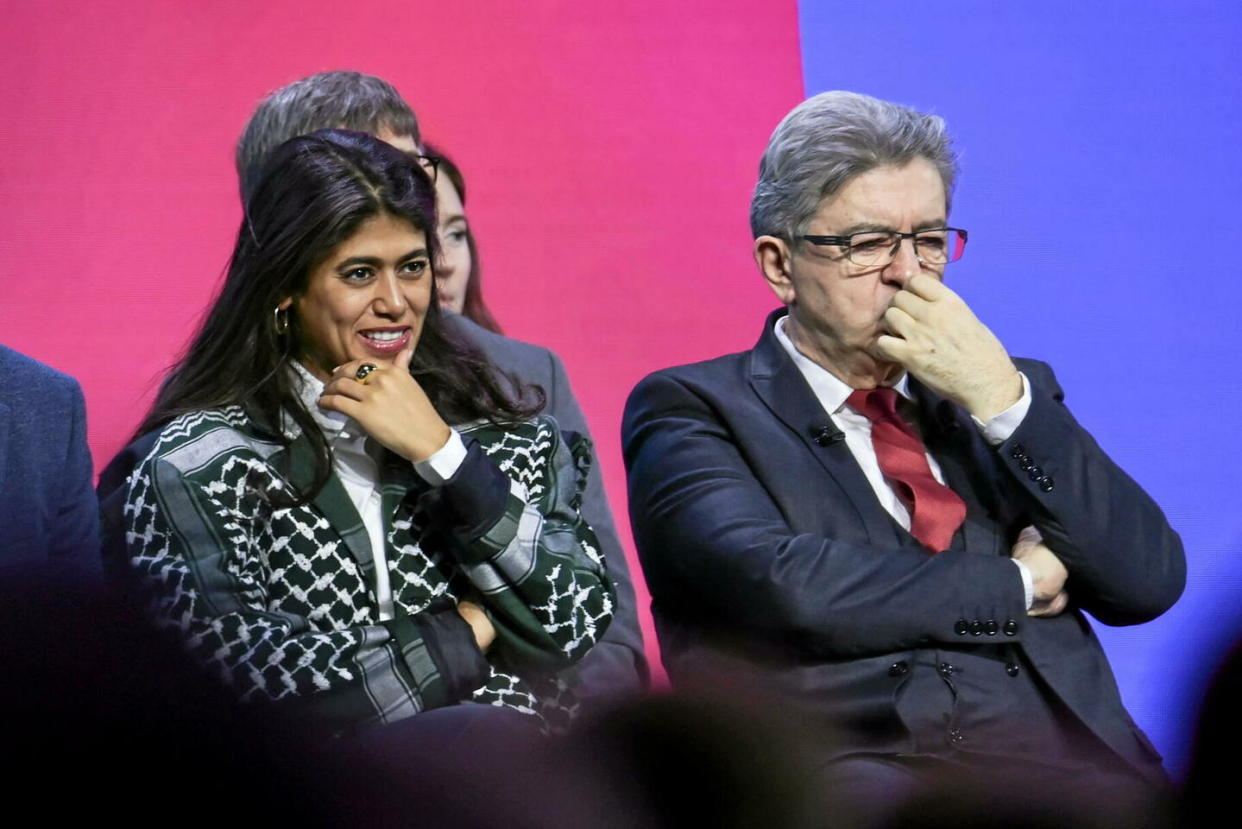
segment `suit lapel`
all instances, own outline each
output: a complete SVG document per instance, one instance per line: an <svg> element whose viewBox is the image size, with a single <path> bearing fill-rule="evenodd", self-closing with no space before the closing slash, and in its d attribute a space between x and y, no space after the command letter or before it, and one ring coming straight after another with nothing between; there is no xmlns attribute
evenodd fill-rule
<svg viewBox="0 0 1242 829"><path fill-rule="evenodd" d="M385 536L389 536L392 532L394 523L403 504L410 498L415 499L432 488L414 470L412 464L391 452L384 451L380 463L380 480Z"/></svg>
<svg viewBox="0 0 1242 829"><path fill-rule="evenodd" d="M965 550L983 553L995 551L998 542L995 527L1002 523L997 512L997 501L994 481L1000 476L990 474L991 454L971 417L959 406L932 391L911 375L909 381L909 389L916 403L919 426L925 446L938 463L946 483L967 505L967 517L956 539Z"/></svg>
<svg viewBox="0 0 1242 829"><path fill-rule="evenodd" d="M873 539L891 535L894 522L877 500L865 475L845 443L843 434L819 402L799 370L782 347L772 331L775 321L787 312L782 307L768 316L762 336L750 355L750 382L753 390L775 417L786 425L800 445L800 450L810 454L848 497L859 521ZM796 467L790 466L791 475Z"/></svg>
<svg viewBox="0 0 1242 829"><path fill-rule="evenodd" d="M361 518L339 478L333 473L312 500L312 505L328 522L333 530L337 533L369 579L374 566L373 556L369 537ZM310 442L304 433L300 433L293 441L288 450L287 470L291 482L300 489L304 490L312 484L314 455Z"/></svg>

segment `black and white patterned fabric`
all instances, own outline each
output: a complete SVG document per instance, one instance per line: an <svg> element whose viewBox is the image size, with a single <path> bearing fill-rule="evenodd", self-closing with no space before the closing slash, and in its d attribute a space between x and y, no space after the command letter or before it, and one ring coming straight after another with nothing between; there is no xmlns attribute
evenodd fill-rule
<svg viewBox="0 0 1242 829"><path fill-rule="evenodd" d="M239 406L182 415L164 429L155 448L130 478L125 509L129 563L151 589L154 617L181 632L189 648L245 700L304 698L317 715L343 728L404 718L426 709L460 702L424 615L450 611L467 596L485 607L499 631L482 684L470 691L471 701L510 707L540 717L553 730L569 723L575 706L564 670L599 639L611 616L613 598L596 539L576 512L584 484L584 446L568 444L550 417L503 427L486 424L459 427L510 480L504 512L482 533L465 539L443 520L439 493L421 482L408 465L388 456L381 472L388 566L396 618L380 622L373 598L370 542L361 520L335 476L309 504L287 507L296 468L307 463L308 441L296 433L287 448L263 432Z"/></svg>

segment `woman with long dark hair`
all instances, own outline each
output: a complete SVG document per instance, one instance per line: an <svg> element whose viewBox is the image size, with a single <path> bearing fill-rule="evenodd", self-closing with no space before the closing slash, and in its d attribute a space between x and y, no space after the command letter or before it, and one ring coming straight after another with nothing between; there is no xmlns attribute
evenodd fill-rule
<svg viewBox="0 0 1242 829"><path fill-rule="evenodd" d="M554 421L537 416L532 394L515 401L497 384L488 361L443 331L433 271L437 248L433 184L415 161L379 140L359 133L325 130L287 142L274 154L250 199L222 291L136 435L162 428L156 447L132 476L126 496L127 547L131 568L154 594L156 616L181 630L190 648L244 699L297 699L334 728L400 719L426 710L470 701L505 706L550 718L565 701L553 673L584 655L611 618L612 593L593 534L576 512L585 478L585 447L565 444Z"/></svg>

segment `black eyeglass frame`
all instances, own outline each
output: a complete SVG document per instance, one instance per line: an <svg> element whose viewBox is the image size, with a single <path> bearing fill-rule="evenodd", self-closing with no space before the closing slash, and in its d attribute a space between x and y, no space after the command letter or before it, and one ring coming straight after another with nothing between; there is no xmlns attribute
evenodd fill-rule
<svg viewBox="0 0 1242 829"><path fill-rule="evenodd" d="M881 233L891 234L897 238L888 255L890 261L894 258L902 242L906 239L910 239L914 245L915 255L920 263L939 265L959 261L964 253L968 238L968 231L959 228L941 227L909 232L883 231L875 230L861 231L844 236L812 235L802 235L797 238L818 246L829 246L844 247L846 257L853 261L849 254L853 237ZM953 252L947 253L945 262L926 262L919 256L916 237L927 234L944 232L951 231L960 235L961 243L954 258L948 258Z"/></svg>

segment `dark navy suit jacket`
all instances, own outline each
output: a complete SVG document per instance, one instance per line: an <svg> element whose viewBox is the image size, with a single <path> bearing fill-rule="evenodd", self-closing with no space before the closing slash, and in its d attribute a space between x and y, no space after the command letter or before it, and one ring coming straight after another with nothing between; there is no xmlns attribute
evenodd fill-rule
<svg viewBox="0 0 1242 829"><path fill-rule="evenodd" d="M1082 611L1112 625L1151 620L1172 605L1184 587L1185 565L1181 542L1155 503L1110 460L1067 410L1052 371L1042 362L1016 361L1031 383L1032 405L1018 430L1000 447L988 447L966 412L911 379L924 438L950 485L967 502L967 518L949 550L932 556L884 510L830 418L771 331L783 308L770 316L754 350L657 372L640 382L629 398L622 426L632 522L667 667L674 684L726 665L755 667L766 686L819 712L841 732L839 752L903 753L911 749L893 706L897 682L889 667L927 647L1009 643L1021 648L1044 682L1068 709L1138 772L1158 778L1158 756L1123 708L1110 667ZM1033 523L1068 568L1072 609L1054 618L1028 618L1020 574L1008 556L1020 529Z"/></svg>
<svg viewBox="0 0 1242 829"><path fill-rule="evenodd" d="M46 567L53 573L91 579L98 573L99 524L92 482L92 465L87 443L84 399L77 381L0 344L0 567L33 570Z"/></svg>

